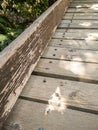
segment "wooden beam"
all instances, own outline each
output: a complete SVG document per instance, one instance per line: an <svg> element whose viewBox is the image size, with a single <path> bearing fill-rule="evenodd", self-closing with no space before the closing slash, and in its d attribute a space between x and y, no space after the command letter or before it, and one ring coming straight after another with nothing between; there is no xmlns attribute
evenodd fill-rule
<svg viewBox="0 0 98 130"><path fill-rule="evenodd" d="M59 0L56 2L44 13L29 27L15 40L6 48L1 52L0 57L0 127L1 129L2 125L6 119L22 90L28 80L38 61L43 52L43 51L47 45L48 42L47 42L51 37L52 34L57 26L63 15L69 4L69 0Z"/></svg>

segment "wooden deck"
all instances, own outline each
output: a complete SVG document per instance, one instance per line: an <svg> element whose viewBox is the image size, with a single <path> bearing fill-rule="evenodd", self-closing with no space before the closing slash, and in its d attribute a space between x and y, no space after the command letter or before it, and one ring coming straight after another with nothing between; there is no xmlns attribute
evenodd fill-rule
<svg viewBox="0 0 98 130"><path fill-rule="evenodd" d="M37 130L40 128L44 128L44 130L98 130L98 0L73 0L70 5L70 6L61 21L59 25L51 39L45 51L37 65L28 82L22 92L18 100L4 125L3 130ZM66 98L67 102L67 107L63 115L58 112L53 112L46 116L44 114L45 109L47 105L47 102L52 94L54 93L57 87L60 87L62 96Z"/></svg>

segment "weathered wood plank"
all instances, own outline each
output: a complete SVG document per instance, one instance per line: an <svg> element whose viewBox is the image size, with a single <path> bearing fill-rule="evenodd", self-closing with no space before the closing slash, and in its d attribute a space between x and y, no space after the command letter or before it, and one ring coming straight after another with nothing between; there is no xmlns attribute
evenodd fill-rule
<svg viewBox="0 0 98 130"><path fill-rule="evenodd" d="M92 33L88 32L88 34L85 32L84 31L79 33L77 30L76 33L71 33L69 32L64 35L59 35L58 39L59 38L72 39L78 39L90 41L97 41L98 39L98 33ZM76 34L77 33L79 34Z"/></svg>
<svg viewBox="0 0 98 130"><path fill-rule="evenodd" d="M80 33L83 32L90 33L94 34L92 33L98 33L98 29L68 29L67 33L68 32L73 32L71 33L75 32L78 33L76 32ZM59 30L58 29L58 31L59 31ZM61 30L60 29L60 31L61 31Z"/></svg>
<svg viewBox="0 0 98 130"><path fill-rule="evenodd" d="M66 80L51 78L40 76L36 76L32 75L26 85L21 95L23 97L31 98L36 99L48 101L50 97L55 91L58 88L56 87L60 87L60 89L62 96L66 99L67 105L73 106L90 110L97 111L98 111L98 85L96 84L85 83L81 82ZM75 95L72 95L73 94Z"/></svg>
<svg viewBox="0 0 98 130"><path fill-rule="evenodd" d="M75 11L75 13L80 12L81 13L85 12L92 13L96 13L94 12L98 13L98 11L93 5L92 8L87 8L89 9L83 8L77 8ZM95 9L94 10L94 8L95 8ZM71 11L70 10L70 12L71 12Z"/></svg>
<svg viewBox="0 0 98 130"><path fill-rule="evenodd" d="M69 28L69 25L71 24L65 23L62 24L62 23L57 27L60 28Z"/></svg>
<svg viewBox="0 0 98 130"><path fill-rule="evenodd" d="M70 13L71 13L75 12L76 8L67 8L69 9L65 12Z"/></svg>
<svg viewBox="0 0 98 130"><path fill-rule="evenodd" d="M33 70L43 51L47 44L47 42L50 38L55 29L64 13L68 6L70 1L68 0L59 0L56 2L44 13L28 28L14 41L5 49L1 52L0 57L0 129L3 123L6 119L13 106L17 99L24 86L29 78Z"/></svg>
<svg viewBox="0 0 98 130"><path fill-rule="evenodd" d="M96 5L98 2L96 3L92 2L82 3L83 2L79 3L80 2L76 3L73 3L73 1L70 5L70 7L81 8L79 7L92 8L95 4L96 6L94 7L97 7L97 5Z"/></svg>
<svg viewBox="0 0 98 130"><path fill-rule="evenodd" d="M94 14L88 13L75 13L73 19L89 19L93 20L98 19L98 13L92 13Z"/></svg>
<svg viewBox="0 0 98 130"><path fill-rule="evenodd" d="M97 29L98 27L98 21L96 20L97 21L91 20L71 20L73 21L69 20L62 20L59 26L57 27L62 28L70 28L68 29L73 28L78 29L76 28L81 29L81 28L84 29L82 28L91 29Z"/></svg>
<svg viewBox="0 0 98 130"><path fill-rule="evenodd" d="M98 21L96 20L80 20L76 19L78 20L72 20L72 23L82 23L85 22L83 23L87 22L85 23L89 22L88 23L92 24L96 23L94 24L98 23ZM93 14L92 13L92 15L93 15ZM63 20L62 19L62 21L63 21ZM65 19L65 21L66 21L66 20Z"/></svg>
<svg viewBox="0 0 98 130"><path fill-rule="evenodd" d="M66 79L66 78L70 79L74 79L82 81L92 82L94 83L98 83L98 64L88 63L79 62L65 61L60 60L44 59L40 59L40 61L34 71L37 72L41 73L45 73L47 75L51 75L51 74L56 76L57 75L60 77L58 78L62 78Z"/></svg>
<svg viewBox="0 0 98 130"><path fill-rule="evenodd" d="M75 13L65 13L64 17L62 18L65 19L72 19L74 14Z"/></svg>
<svg viewBox="0 0 98 130"><path fill-rule="evenodd" d="M53 47L47 47L44 54L41 56L44 58L56 59L63 60L77 61L90 62L94 63L98 63L98 51L85 50L81 50L77 49L70 47L72 48L67 48Z"/></svg>
<svg viewBox="0 0 98 130"><path fill-rule="evenodd" d="M64 17L62 18L65 19L81 19L86 20L84 19L89 20L89 19L92 20L97 20L98 18L98 13L90 13L87 12L83 13L74 13L76 14L70 13L66 13Z"/></svg>
<svg viewBox="0 0 98 130"><path fill-rule="evenodd" d="M59 30L61 27L61 29L63 28L67 29L65 28L69 28L71 21L72 20L62 20L58 26Z"/></svg>
<svg viewBox="0 0 98 130"><path fill-rule="evenodd" d="M63 115L59 113L55 112L53 112L50 114L46 116L44 115L44 111L46 107L46 105L38 103L27 101L22 100L18 100L18 101L14 109L9 117L9 119L6 123L3 129L4 130L11 130L15 129L15 126L19 126L21 130L38 130L40 128L44 128L46 130L97 130L98 128L98 116L96 115L91 114L78 111L77 111L66 109L64 114ZM73 118L74 116L74 120Z"/></svg>
<svg viewBox="0 0 98 130"><path fill-rule="evenodd" d="M98 41L93 41L79 40L64 40L63 38L61 39L51 39L50 43L49 41L49 46L57 47L64 48L69 48L82 49L95 50L97 50L98 52Z"/></svg>
<svg viewBox="0 0 98 130"><path fill-rule="evenodd" d="M57 38L70 39L76 39L80 40L81 38L81 40L92 41L97 41L98 39L98 30L96 29L68 29L67 31L64 29L60 29L60 31L59 33L59 29L57 29L58 31L57 30L53 36L53 38Z"/></svg>
<svg viewBox="0 0 98 130"><path fill-rule="evenodd" d="M83 21L79 23L78 22L70 24L69 28L81 28L84 29L82 28L94 29L98 29L98 23L94 22L88 22L84 21L83 23ZM66 27L64 24L60 26L64 27L65 26Z"/></svg>

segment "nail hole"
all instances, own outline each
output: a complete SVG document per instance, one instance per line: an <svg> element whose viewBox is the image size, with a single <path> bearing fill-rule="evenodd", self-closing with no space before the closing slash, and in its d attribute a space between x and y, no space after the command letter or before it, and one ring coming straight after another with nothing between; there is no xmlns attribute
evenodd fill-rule
<svg viewBox="0 0 98 130"><path fill-rule="evenodd" d="M53 49L56 51L57 51L57 49Z"/></svg>
<svg viewBox="0 0 98 130"><path fill-rule="evenodd" d="M45 78L43 81L45 84L47 82Z"/></svg>
<svg viewBox="0 0 98 130"><path fill-rule="evenodd" d="M63 82L60 82L60 86L63 86Z"/></svg>
<svg viewBox="0 0 98 130"><path fill-rule="evenodd" d="M60 41L62 42L64 40L61 39Z"/></svg>
<svg viewBox="0 0 98 130"><path fill-rule="evenodd" d="M73 52L73 49L69 49L70 52Z"/></svg>
<svg viewBox="0 0 98 130"><path fill-rule="evenodd" d="M63 84L59 85L62 86L63 86Z"/></svg>
<svg viewBox="0 0 98 130"><path fill-rule="evenodd" d="M61 45L63 44L58 44Z"/></svg>
<svg viewBox="0 0 98 130"><path fill-rule="evenodd" d="M57 93L54 94L58 97L59 97L59 94Z"/></svg>
<svg viewBox="0 0 98 130"><path fill-rule="evenodd" d="M47 70L49 70L49 68L44 68Z"/></svg>
<svg viewBox="0 0 98 130"><path fill-rule="evenodd" d="M52 61L49 61L49 63L52 63Z"/></svg>
<svg viewBox="0 0 98 130"><path fill-rule="evenodd" d="M53 54L53 56L56 56L56 54Z"/></svg>

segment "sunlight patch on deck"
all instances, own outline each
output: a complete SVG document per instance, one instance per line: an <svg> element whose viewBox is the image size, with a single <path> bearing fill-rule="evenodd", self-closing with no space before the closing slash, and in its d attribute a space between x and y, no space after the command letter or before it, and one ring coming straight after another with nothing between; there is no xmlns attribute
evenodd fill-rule
<svg viewBox="0 0 98 130"><path fill-rule="evenodd" d="M64 98L61 94L60 87L57 87L55 91L52 95L50 99L48 100L48 104L45 110L45 115L46 115L52 111L57 111L61 113L62 114L64 114L66 107L67 101L68 100Z"/></svg>
<svg viewBox="0 0 98 130"><path fill-rule="evenodd" d="M85 38L85 40L90 41L94 40L98 40L98 33L89 33L87 34L87 38Z"/></svg>
<svg viewBox="0 0 98 130"><path fill-rule="evenodd" d="M83 22L78 25L80 25L86 27L88 27L92 25L90 22Z"/></svg>
<svg viewBox="0 0 98 130"><path fill-rule="evenodd" d="M98 4L95 4L90 7L90 8L94 10L98 10Z"/></svg>
<svg viewBox="0 0 98 130"><path fill-rule="evenodd" d="M60 62L59 65L59 67L72 72L75 74L80 75L85 75L86 71L84 65L79 62L73 62L70 64L71 63L67 64L65 63L67 62ZM73 60L81 60L80 57L76 57L78 58L74 58Z"/></svg>

